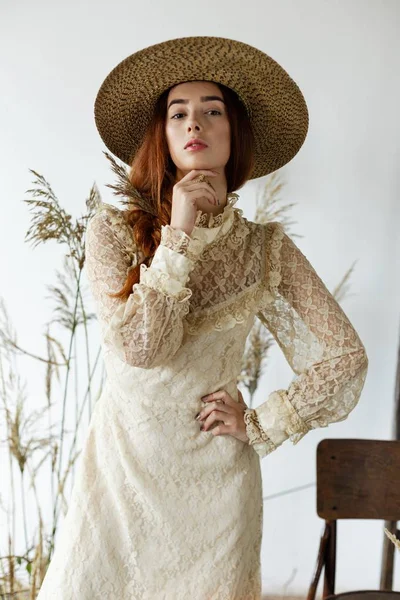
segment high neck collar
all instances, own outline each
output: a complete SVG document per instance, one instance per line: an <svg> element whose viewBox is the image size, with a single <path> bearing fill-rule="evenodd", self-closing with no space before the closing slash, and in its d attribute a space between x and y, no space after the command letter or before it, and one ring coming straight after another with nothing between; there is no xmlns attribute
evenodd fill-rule
<svg viewBox="0 0 400 600"><path fill-rule="evenodd" d="M238 194L234 193L227 194L227 202L222 212L215 216L211 213L206 213L199 210L197 213L195 224L191 233L191 237L195 239L200 239L210 243L215 241L219 237L226 234L232 226L235 219L235 214L242 215L243 211L240 209L234 206L239 198Z"/></svg>
<svg viewBox="0 0 400 600"><path fill-rule="evenodd" d="M228 194L227 195L227 202L222 212L216 215L212 213L204 212L198 209L195 223L195 227L202 228L214 228L219 227L225 222L233 215L234 211L232 210L239 198L239 194L233 192Z"/></svg>

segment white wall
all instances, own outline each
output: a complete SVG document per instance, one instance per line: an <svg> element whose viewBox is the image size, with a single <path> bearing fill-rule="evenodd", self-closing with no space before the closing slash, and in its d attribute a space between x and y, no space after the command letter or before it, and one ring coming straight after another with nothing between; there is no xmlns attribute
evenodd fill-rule
<svg viewBox="0 0 400 600"><path fill-rule="evenodd" d="M352 295L342 305L363 340L370 360L369 373L360 404L346 422L310 434L295 446L285 445L262 461L265 496L315 481L315 450L319 440L328 436L390 439L399 324L398 313L400 295L399 272L400 238L398 231L400 217L398 165L400 128L398 114L400 103L398 22L400 10L399 1L325 0L272 0L177 2L154 0L150 3L92 0L57 3L48 0L11 2L3 1L0 9L1 79L0 110L0 165L2 218L0 222L0 296L4 297L22 346L39 352L38 343L49 314L49 303L44 301L46 285L54 281L54 270L60 267L61 249L54 244L34 248L23 241L31 219L24 199L33 179L30 168L44 175L68 210L79 216L92 183L96 180L105 201L117 202L105 184L114 180L93 120L93 100L104 77L119 61L140 48L174 37L193 35L218 35L238 39L261 48L284 66L302 89L310 109L310 130L301 152L281 171L286 180L285 201L298 203L290 215L299 222L294 231L305 236L297 242L331 290L354 260L359 259L351 282ZM315 487L266 501L264 508L263 576L265 592L305 593L312 575L322 523L315 512ZM339 523L338 590L378 587L382 536L381 522ZM292 374L277 346L256 396L256 404L261 403L273 389L289 384ZM248 219L254 217L256 192L264 185L262 179L250 183L241 191L239 205ZM42 374L27 361L25 374L32 397L43 395ZM400 560L396 561L396 589L400 589ZM5 542L3 526L1 544L3 551Z"/></svg>

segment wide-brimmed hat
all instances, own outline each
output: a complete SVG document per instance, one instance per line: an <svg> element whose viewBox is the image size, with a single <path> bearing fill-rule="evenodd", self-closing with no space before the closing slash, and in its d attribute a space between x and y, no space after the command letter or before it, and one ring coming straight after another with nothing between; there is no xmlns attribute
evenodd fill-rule
<svg viewBox="0 0 400 600"><path fill-rule="evenodd" d="M143 139L147 127L152 117L155 104L162 92L178 83L203 80L220 83L234 90L247 110L255 140L255 164L250 179L267 175L289 162L297 153L303 144L308 130L309 118L305 100L298 86L284 69L272 58L259 49L241 41L213 36L199 36L172 39L147 47L132 54L123 60L107 75L97 94L94 107L95 122L101 137L108 149L126 164L130 164Z"/></svg>

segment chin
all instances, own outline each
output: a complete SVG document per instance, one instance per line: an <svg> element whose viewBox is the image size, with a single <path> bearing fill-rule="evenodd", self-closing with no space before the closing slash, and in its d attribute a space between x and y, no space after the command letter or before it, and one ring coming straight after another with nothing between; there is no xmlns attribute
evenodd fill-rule
<svg viewBox="0 0 400 600"><path fill-rule="evenodd" d="M214 168L211 166L205 166L204 164L200 163L195 163L195 162L191 165L186 165L182 167L180 167L180 171L185 174L189 173L191 171L194 169L205 170L210 170Z"/></svg>
<svg viewBox="0 0 400 600"><path fill-rule="evenodd" d="M211 168L213 163L210 162L212 161L206 161L205 162L204 157L200 156L201 152L192 152L193 156L190 157L190 160L185 163L189 166L190 169L190 165L196 165L196 168L205 168L203 169Z"/></svg>

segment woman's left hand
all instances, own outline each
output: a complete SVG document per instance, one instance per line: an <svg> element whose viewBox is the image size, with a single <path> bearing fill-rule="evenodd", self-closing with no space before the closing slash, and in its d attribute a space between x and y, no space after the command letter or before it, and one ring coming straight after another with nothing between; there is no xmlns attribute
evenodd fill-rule
<svg viewBox="0 0 400 600"><path fill-rule="evenodd" d="M238 390L239 401L237 402L224 390L220 390L202 397L203 402L209 403L199 412L198 421L204 425L202 431L209 430L214 422L218 421L221 422L210 430L214 435L228 434L244 442L248 442L249 439L246 433L246 426L244 420L244 411L248 408L239 389Z"/></svg>

